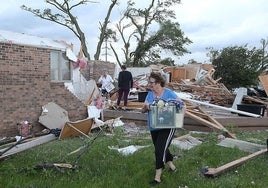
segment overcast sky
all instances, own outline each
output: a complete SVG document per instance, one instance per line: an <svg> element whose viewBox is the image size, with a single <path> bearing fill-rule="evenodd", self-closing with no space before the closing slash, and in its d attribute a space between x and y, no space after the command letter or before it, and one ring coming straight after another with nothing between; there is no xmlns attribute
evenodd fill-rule
<svg viewBox="0 0 268 188"><path fill-rule="evenodd" d="M199 62L209 62L209 58L205 56L207 52L206 48L209 47L219 50L225 47L239 45L237 46L248 44L249 47L260 47L260 39L268 39L268 4L267 0L182 0L181 4L175 8L177 15L177 21L180 25L183 32L193 43L186 47L191 53L176 60L176 63L183 64L188 62L188 60L193 59ZM79 49L79 42L71 31L64 27L48 21L40 19L29 12L24 11L19 7L24 4L30 7L43 9L46 5L43 0L10 0L8 1L1 1L0 12L0 29L5 30L22 33L70 42L74 43L76 49ZM93 57L98 39L99 33L99 22L104 20L110 1L111 0L99 0L99 3L85 5L73 12L78 18L80 24L86 35L91 57ZM114 9L111 16L112 23L116 23L119 19L120 11L122 11L127 0L121 0L121 6ZM137 4L141 6L150 2L149 0L136 0ZM114 61L113 56L108 56L108 60ZM104 60L104 56L100 57Z"/></svg>

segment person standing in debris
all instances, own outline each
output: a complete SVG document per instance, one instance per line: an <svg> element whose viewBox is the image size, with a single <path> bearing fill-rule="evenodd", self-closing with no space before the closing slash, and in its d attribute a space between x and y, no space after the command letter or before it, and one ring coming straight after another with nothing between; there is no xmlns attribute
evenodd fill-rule
<svg viewBox="0 0 268 188"><path fill-rule="evenodd" d="M102 87L101 92L103 96L109 95L108 94L108 93L105 87L109 84L114 82L114 81L110 75L106 73L108 72L105 70L103 70L102 74L98 81L98 84L101 84L101 89Z"/></svg>
<svg viewBox="0 0 268 188"><path fill-rule="evenodd" d="M156 171L154 180L149 183L153 186L161 183L161 177L162 171L167 163L168 167L169 165L170 171L174 172L177 170L175 165L173 163L173 155L170 153L169 148L173 136L175 132L175 128L167 128L163 129L157 128L153 128L150 121L150 116L152 115L150 111L150 105L154 105L155 101L163 100L162 101L174 100L184 104L175 92L165 87L165 83L166 83L165 79L161 74L156 72L152 72L149 77L149 84L151 88L146 97L142 110L143 113L149 112L147 116L148 127L150 131L151 136L155 151L155 167ZM184 107L185 109L185 104Z"/></svg>
<svg viewBox="0 0 268 188"><path fill-rule="evenodd" d="M123 105L124 105L122 109L125 110L127 105L128 99L128 95L130 91L130 87L131 89L133 86L133 78L131 72L127 71L126 69L127 69L125 65L122 65L121 68L122 72L121 70L118 77L118 89L119 87L118 93L117 106L119 106L123 95L124 95L124 100Z"/></svg>

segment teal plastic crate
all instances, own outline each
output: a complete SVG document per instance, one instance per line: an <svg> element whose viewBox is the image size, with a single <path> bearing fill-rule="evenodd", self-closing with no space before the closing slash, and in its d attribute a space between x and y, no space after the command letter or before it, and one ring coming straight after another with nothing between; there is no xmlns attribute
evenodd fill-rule
<svg viewBox="0 0 268 188"><path fill-rule="evenodd" d="M150 115L151 126L154 128L182 128L183 126L184 118L184 114L182 110L180 113L176 113L176 107L174 106L165 106L161 107L155 106L151 106L149 111Z"/></svg>

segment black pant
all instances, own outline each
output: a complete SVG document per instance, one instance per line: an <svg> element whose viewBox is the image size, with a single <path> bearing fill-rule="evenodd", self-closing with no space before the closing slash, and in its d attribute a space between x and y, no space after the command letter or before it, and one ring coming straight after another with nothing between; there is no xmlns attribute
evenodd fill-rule
<svg viewBox="0 0 268 188"><path fill-rule="evenodd" d="M120 88L118 92L117 106L118 104L119 106L122 97L124 94L124 106L128 105L127 104L128 99L128 95L130 91L130 88Z"/></svg>
<svg viewBox="0 0 268 188"><path fill-rule="evenodd" d="M169 161L173 161L173 156L170 152L168 148L169 148L171 142L175 132L175 129L163 129L159 130L151 131L151 135L152 139L155 149L155 165L156 169L164 168L165 163Z"/></svg>

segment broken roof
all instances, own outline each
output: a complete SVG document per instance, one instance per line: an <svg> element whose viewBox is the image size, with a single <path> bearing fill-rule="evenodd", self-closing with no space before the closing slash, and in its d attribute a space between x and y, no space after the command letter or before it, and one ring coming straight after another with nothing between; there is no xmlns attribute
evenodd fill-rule
<svg viewBox="0 0 268 188"><path fill-rule="evenodd" d="M13 44L26 45L39 47L46 48L50 48L62 50L66 51L66 48L70 48L71 45L69 45L65 42L63 41L59 41L47 38L30 35L23 33L11 32L13 31L0 30L0 42Z"/></svg>

